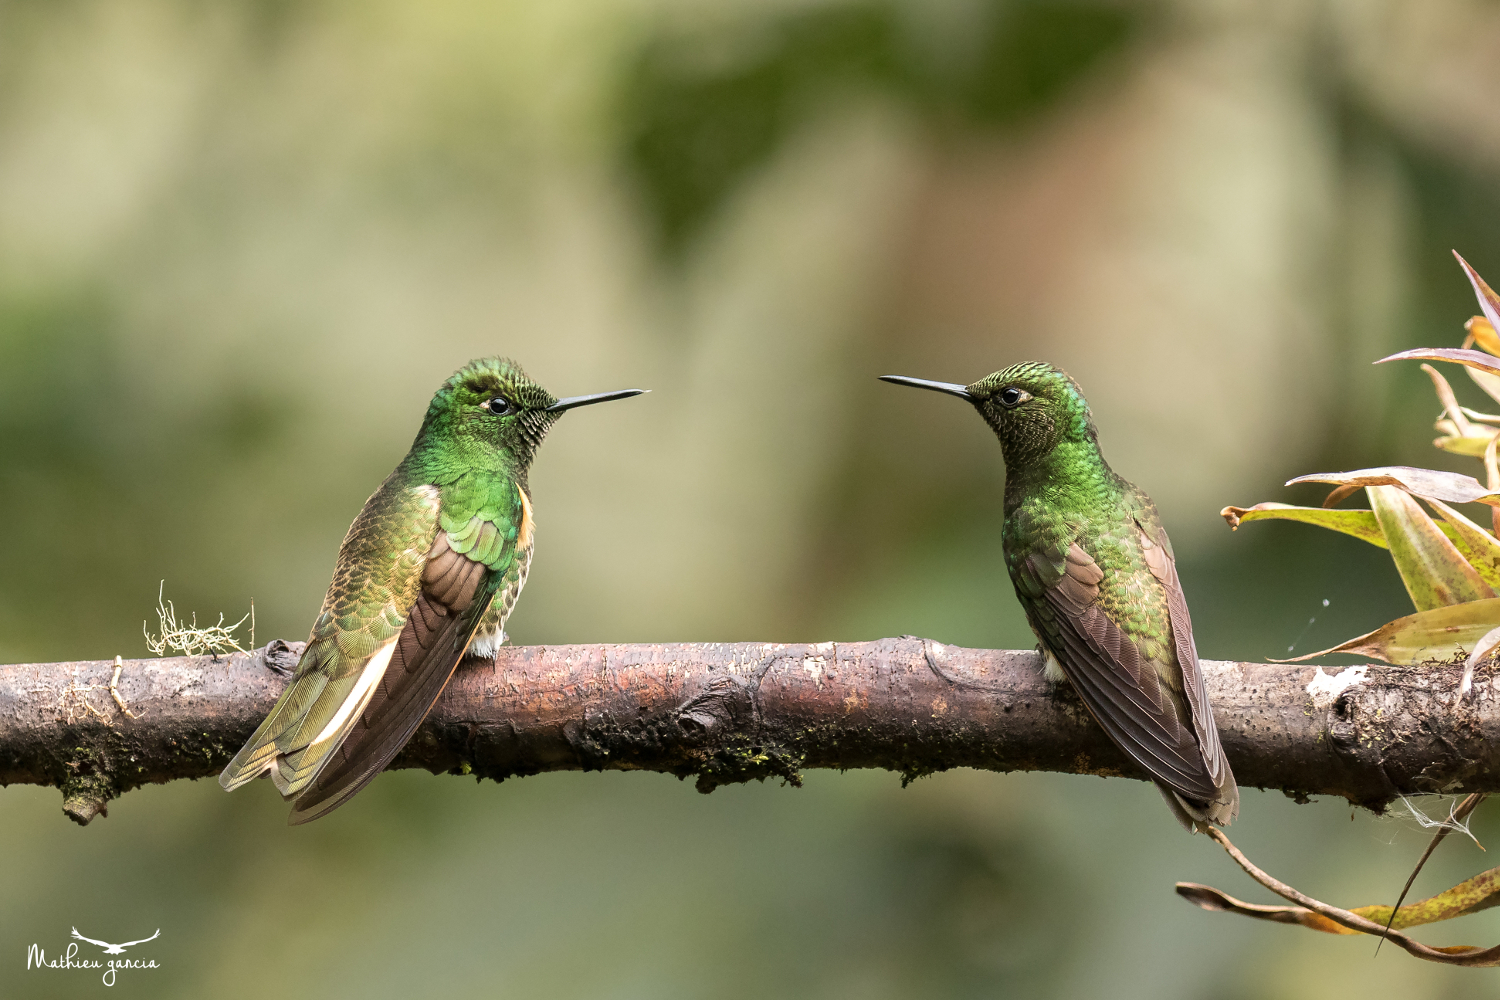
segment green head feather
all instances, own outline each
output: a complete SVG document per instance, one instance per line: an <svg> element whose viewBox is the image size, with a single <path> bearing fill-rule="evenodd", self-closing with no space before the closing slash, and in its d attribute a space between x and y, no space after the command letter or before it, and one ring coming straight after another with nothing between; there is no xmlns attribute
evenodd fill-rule
<svg viewBox="0 0 1500 1000"><path fill-rule="evenodd" d="M629 389L558 399L528 377L517 362L504 358L475 359L451 376L435 394L403 468L423 482L442 485L473 475L510 476L524 486L530 463L551 425L568 409L638 395L647 390Z"/></svg>
<svg viewBox="0 0 1500 1000"><path fill-rule="evenodd" d="M1078 385L1065 371L1042 362L1023 362L1008 367L964 388L970 399L999 438L1007 467L1015 470L1045 458L1064 442L1088 446L1089 450L1097 450L1097 434L1089 407Z"/></svg>
<svg viewBox="0 0 1500 1000"><path fill-rule="evenodd" d="M456 474L475 469L486 469L524 476L545 434L562 412L549 410L559 401L525 374L519 364L507 358L485 358L473 360L446 380L433 397L410 456L435 474L431 482L443 482L442 472L449 470Z"/></svg>

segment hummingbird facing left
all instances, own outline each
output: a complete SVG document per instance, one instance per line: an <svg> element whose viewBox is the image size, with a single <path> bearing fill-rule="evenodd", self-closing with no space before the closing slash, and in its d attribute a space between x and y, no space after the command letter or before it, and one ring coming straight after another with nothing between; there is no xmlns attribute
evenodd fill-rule
<svg viewBox="0 0 1500 1000"><path fill-rule="evenodd" d="M465 652L491 658L504 637L502 628L526 580L533 552L534 520L528 480L529 467L548 428L569 408L642 394L637 388L557 400L509 359L489 358L469 362L438 389L408 454L367 501L340 546L332 582L291 681L260 726L219 777L228 791L268 772L283 796L294 801L289 823L305 823L337 808L372 780L400 750L433 705Z"/></svg>
<svg viewBox="0 0 1500 1000"><path fill-rule="evenodd" d="M1187 604L1177 574L1171 545L1153 502L1143 491L1113 472L1103 458L1089 406L1076 382L1063 370L1038 362L1016 364L967 386L898 376L881 376L885 381L957 395L974 406L999 439L1006 468L1002 541L1008 573L1044 656L1045 672L1054 683L1066 679L1111 740L1151 775L1177 819L1190 830L1229 823L1239 811L1237 785L1223 752L1199 666Z"/></svg>

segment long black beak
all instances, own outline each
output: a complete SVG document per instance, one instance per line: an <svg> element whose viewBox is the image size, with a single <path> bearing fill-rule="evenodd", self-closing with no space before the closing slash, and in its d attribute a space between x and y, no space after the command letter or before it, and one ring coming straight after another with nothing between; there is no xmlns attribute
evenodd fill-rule
<svg viewBox="0 0 1500 1000"><path fill-rule="evenodd" d="M651 390L631 389L626 389L609 392L564 398L547 408L545 412L557 413L578 407L613 400L627 398L648 392Z"/></svg>
<svg viewBox="0 0 1500 1000"><path fill-rule="evenodd" d="M964 385L927 380L904 376L893 375L879 376L882 381L896 384L937 391L956 396L972 403L976 401Z"/></svg>

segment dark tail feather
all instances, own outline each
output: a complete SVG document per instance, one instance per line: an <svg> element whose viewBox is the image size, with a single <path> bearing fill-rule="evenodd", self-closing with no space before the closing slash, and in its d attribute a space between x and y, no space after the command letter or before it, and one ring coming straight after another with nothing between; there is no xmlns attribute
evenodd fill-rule
<svg viewBox="0 0 1500 1000"><path fill-rule="evenodd" d="M1221 796L1212 802L1201 802L1187 799L1160 781L1156 782L1156 786L1177 820L1189 833L1204 832L1210 824L1227 826L1237 817L1239 802L1238 788L1231 780L1227 788L1221 789Z"/></svg>

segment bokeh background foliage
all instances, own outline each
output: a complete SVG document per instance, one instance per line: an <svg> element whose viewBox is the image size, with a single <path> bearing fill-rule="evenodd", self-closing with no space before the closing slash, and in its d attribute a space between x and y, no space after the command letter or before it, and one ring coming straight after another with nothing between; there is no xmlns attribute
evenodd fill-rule
<svg viewBox="0 0 1500 1000"><path fill-rule="evenodd" d="M533 470L541 557L511 627L516 641L858 639L909 632L978 647L1031 645L999 563L999 449L965 407L880 386L886 371L965 382L1026 356L1062 363L1088 390L1112 462L1154 495L1172 531L1205 656L1255 658L1319 648L1398 616L1406 597L1383 552L1300 525L1269 524L1232 537L1215 513L1226 504L1318 498L1275 485L1300 472L1398 463L1466 467L1430 450L1431 393L1417 367L1367 365L1400 347L1457 342L1473 303L1450 246L1491 276L1500 266L1500 12L1479 0L1129 3L606 0L568 4L0 0L0 662L138 655L159 579L180 610L239 615L255 599L260 639L305 635L349 519L406 448L432 389L470 356L507 352L559 394L647 386L653 395L563 419ZM69 928L117 941L161 931L158 971L121 976L116 996L426 995L435 988L566 997L1321 996L1336 988L1454 997L1489 995L1487 974L1420 966L1400 955L1196 911L1171 895L1176 878L1237 887L1222 855L1176 831L1148 785L1085 778L952 772L901 787L893 774L810 774L803 790L757 785L714 792L645 774L551 775L497 785L397 772L326 821L292 831L270 791L188 783L133 792L87 830L66 823L53 789L0 790L0 990L7 996L70 996L100 988L90 977L23 969L27 944L60 951ZM1424 838L1415 824L1251 791L1235 839L1271 871L1324 898L1355 906L1393 894ZM1473 848L1451 844L1422 877L1434 889L1475 871ZM1431 933L1435 942L1494 940L1489 913Z"/></svg>

